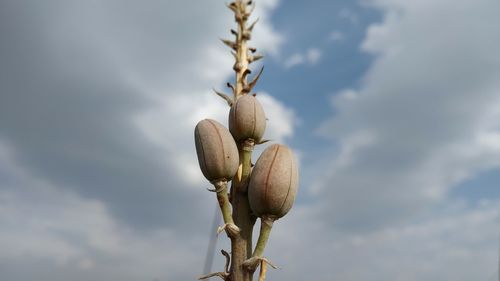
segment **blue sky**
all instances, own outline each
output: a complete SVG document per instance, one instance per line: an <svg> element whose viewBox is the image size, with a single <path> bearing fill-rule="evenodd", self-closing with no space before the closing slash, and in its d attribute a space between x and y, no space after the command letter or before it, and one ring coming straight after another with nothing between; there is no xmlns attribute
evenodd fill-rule
<svg viewBox="0 0 500 281"><path fill-rule="evenodd" d="M497 280L500 209L500 41L497 32L500 3L495 0L463 1L441 0L302 1L256 0L258 21L251 43L264 53L265 70L256 90L269 120L265 138L291 146L299 157L301 178L297 201L291 212L274 226L266 256L282 268L269 273L268 280L371 280L440 281ZM199 170L194 149L193 128L199 120L210 117L226 124L228 106L211 92L212 86L222 90L226 82L232 80L232 57L218 39L229 38L233 20L223 1L101 1L6 1L0 3L0 244L0 280L35 280L194 280L202 271L215 201L205 189L209 186ZM220 235L217 248L228 248L227 238ZM214 270L224 265L222 256L215 256Z"/></svg>

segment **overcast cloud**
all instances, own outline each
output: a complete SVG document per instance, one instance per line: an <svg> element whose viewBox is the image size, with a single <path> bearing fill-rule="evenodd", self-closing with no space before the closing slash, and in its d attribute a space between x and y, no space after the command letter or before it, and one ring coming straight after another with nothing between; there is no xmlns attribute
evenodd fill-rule
<svg viewBox="0 0 500 281"><path fill-rule="evenodd" d="M217 38L227 38L234 19L221 1L58 1L7 0L0 3L0 279L12 281L31 280L193 280L201 272L214 203L197 165L192 136L194 126L202 118L214 118L226 124L227 104L210 92L213 87L220 89L231 77L232 57ZM475 202L449 196L455 186L484 172L500 168L500 38L498 34L500 2L493 0L463 1L421 1L377 0L359 4L382 13L382 21L370 24L357 48L374 59L357 83L330 96L333 113L320 124L308 124L332 144L315 163L301 163L302 184L297 204L287 217L276 223L266 255L283 269L269 272L269 280L370 280L441 281L496 280L500 210L500 198L488 198ZM267 55L266 59L285 66L289 57L281 55L288 41L273 25L273 10L287 7L286 1L257 1L258 23L252 43ZM282 142L302 136L294 134L303 121L297 110L260 87L258 95L269 117L267 138ZM316 42L306 42L304 46L294 46L294 50L306 50L293 70L311 71L321 66L331 50ZM362 25L361 14L347 7L331 14L352 25ZM346 31L332 26L344 38L351 38ZM298 156L312 152L296 147Z"/></svg>
<svg viewBox="0 0 500 281"><path fill-rule="evenodd" d="M194 265L201 270L204 256L198 255L200 248L205 249L213 203L200 174L192 172L197 167L192 136L194 126L201 118L215 118L226 124L227 105L209 90L222 85L231 73L231 55L218 39L229 36L228 28L233 24L231 14L222 1L217 5L203 1L146 1L3 1L0 8L1 59L0 73L0 140L1 148L0 215L1 275L9 280L149 280L166 277L170 280L192 279L201 272L190 269ZM265 1L256 11L261 18L254 41L264 53L271 55L276 52L283 39L269 26L267 12L276 6L277 1ZM293 112L268 95L262 94L268 109L276 118L270 121L270 135L279 140L293 133Z"/></svg>
<svg viewBox="0 0 500 281"><path fill-rule="evenodd" d="M332 137L340 142L341 148L339 155L331 164L330 176L319 179L318 188L331 195L332 201L328 205L332 213L340 216L334 222L357 228L381 227L386 223L403 220L426 210L443 200L454 185L483 171L500 166L500 122L498 117L500 113L500 67L499 38L492 35L496 26L500 23L494 12L500 10L500 3L493 1L462 1L456 6L450 1L374 1L373 5L385 11L383 22L369 26L361 49L376 56L359 89L347 89L333 96L332 102L337 114L321 126L321 133ZM364 206L350 211L349 217L341 212L353 204Z"/></svg>

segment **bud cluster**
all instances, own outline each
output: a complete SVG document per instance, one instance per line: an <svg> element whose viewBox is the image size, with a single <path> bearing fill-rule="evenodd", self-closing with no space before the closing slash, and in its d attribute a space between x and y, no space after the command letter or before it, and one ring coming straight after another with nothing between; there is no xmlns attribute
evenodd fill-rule
<svg viewBox="0 0 500 281"><path fill-rule="evenodd" d="M213 184L217 193L225 224L224 228L230 237L236 237L239 233L239 226L235 225L232 216L227 195L227 182L238 177L238 169L241 165L242 159L238 158L244 153L239 153L238 148L248 148L248 144L261 143L266 126L266 119L264 111L258 99L252 95L243 95L232 105L229 115L229 130L217 121L210 119L205 119L199 122L195 128L195 144L200 168L205 178ZM253 166L245 183L248 201L253 215L262 219L261 240L260 236L253 256L244 264L252 272L260 261L265 259L261 256L274 221L284 216L292 207L298 189L298 169L296 161L291 149L281 144L273 144L266 148Z"/></svg>
<svg viewBox="0 0 500 281"><path fill-rule="evenodd" d="M215 185L221 182L227 182L236 176L240 162L238 150L238 143L240 147L245 143L259 143L262 139L266 126L266 118L262 107L257 98L251 95L244 95L231 107L229 117L229 130L215 120L207 119L200 121L195 128L195 142L199 165L202 172L206 179ZM291 208L296 195L298 183L298 171L296 161L292 152L287 146L280 144L273 144L264 150L251 171L248 182L248 198L252 212L257 217L269 217L277 219L283 217Z"/></svg>
<svg viewBox="0 0 500 281"><path fill-rule="evenodd" d="M287 146L280 144L272 144L264 150L254 165L251 159L254 146L265 143L263 139L266 127L266 118L264 110L255 94L250 94L262 73L263 67L250 82L246 79L251 72L247 66L263 57L255 53L256 49L247 46L247 42L251 37L252 30L256 22L249 25L246 23L253 9L253 1L236 0L227 6L234 12L239 29L230 31L236 37L234 41L222 40L224 44L230 47L235 58L234 70L236 75L235 84L226 83L232 91L233 97L214 91L227 102L230 107L228 118L229 130L216 120L207 119L200 121L195 128L195 143L200 169L207 180L215 186L209 190L216 193L224 221L224 226L220 227L218 232L225 230L232 243L231 257L223 250L227 260L226 269L222 272L213 273L199 278L203 279L218 276L227 281L251 281L254 272L260 263L261 269L259 281L265 277L265 268L269 261L262 256L274 221L286 215L291 208L296 196L298 185L298 167L293 153ZM252 231L256 218L261 218L261 227L258 240L252 254ZM232 180L230 193L228 193L228 184ZM227 268L231 259L231 270Z"/></svg>

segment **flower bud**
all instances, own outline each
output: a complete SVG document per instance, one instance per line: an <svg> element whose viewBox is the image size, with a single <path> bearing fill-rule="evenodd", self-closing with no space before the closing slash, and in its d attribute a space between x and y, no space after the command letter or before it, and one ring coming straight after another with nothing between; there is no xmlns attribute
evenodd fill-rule
<svg viewBox="0 0 500 281"><path fill-rule="evenodd" d="M224 179L228 181L236 174L239 163L239 158L237 146L230 132L221 124L214 120L206 119L199 122L195 129L195 142L199 165L203 174L209 181L222 180Z"/></svg>
<svg viewBox="0 0 500 281"><path fill-rule="evenodd" d="M266 216L274 217L277 219L285 215L291 208L295 199L298 186L298 167L292 151L286 145L273 144L264 150L253 168L248 189L248 193L250 206L254 213L259 217Z"/></svg>
<svg viewBox="0 0 500 281"><path fill-rule="evenodd" d="M258 100L253 96L248 94L240 97L231 108L229 115L229 129L231 133L237 141L243 141L250 138L256 142L260 141L264 133L266 126L266 118L262 107Z"/></svg>

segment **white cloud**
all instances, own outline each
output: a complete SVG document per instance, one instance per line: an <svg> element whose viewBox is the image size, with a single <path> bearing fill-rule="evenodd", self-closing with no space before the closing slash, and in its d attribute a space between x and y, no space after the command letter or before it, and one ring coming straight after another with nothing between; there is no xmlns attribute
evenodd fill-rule
<svg viewBox="0 0 500 281"><path fill-rule="evenodd" d="M342 41L344 39L344 35L341 31L335 30L328 35L328 39L331 41Z"/></svg>
<svg viewBox="0 0 500 281"><path fill-rule="evenodd" d="M312 65L314 65L318 63L320 58L322 54L320 50L316 48L312 48L308 50L306 54L307 61Z"/></svg>
<svg viewBox="0 0 500 281"><path fill-rule="evenodd" d="M180 280L193 279L200 273L206 245L212 208L217 202L205 189L209 184L202 179L197 166L192 133L196 122L204 118L214 118L226 123L227 105L210 90L222 84L233 74L231 52L216 38L232 38L228 30L235 25L232 13L224 7L224 2L149 1L124 3L112 0L98 5L92 2L70 1L47 1L40 5L12 2L3 6L6 42L0 49L2 74L7 67L9 75L0 77L4 102L0 103L0 125L5 144L0 143L0 253L2 277L12 280ZM271 25L268 17L279 1L258 1L256 12L260 20L254 30L251 45L259 48L259 52L278 56L282 38ZM280 139L293 134L293 127L282 126L293 114L282 103L268 95L263 95L274 125L270 124L270 133Z"/></svg>
<svg viewBox="0 0 500 281"><path fill-rule="evenodd" d="M303 55L298 53L295 53L287 59L285 60L284 64L285 68L287 68L288 69L293 67L304 63L305 61L305 59Z"/></svg>
<svg viewBox="0 0 500 281"><path fill-rule="evenodd" d="M284 67L287 69L306 63L310 65L314 65L318 63L319 62L322 55L322 53L320 49L316 48L309 48L305 53L305 54L300 53L296 53L292 55L284 61Z"/></svg>
<svg viewBox="0 0 500 281"><path fill-rule="evenodd" d="M275 56L279 56L279 49L286 39L280 33L276 31L270 21L270 14L278 5L280 1L278 0L272 0L268 1L257 1L255 11L253 15L255 19L259 17L259 21L255 28L253 33L255 34L252 40L251 44L256 47L260 50L262 49L264 53L268 53Z"/></svg>
<svg viewBox="0 0 500 281"><path fill-rule="evenodd" d="M9 178L3 181L0 191L0 225L3 229L0 233L0 259L7 261L0 266L3 276L10 276L14 281L23 272L26 279L59 280L68 280L66 274L71 271L72 280L88 280L89 275L95 278L105 277L117 280L151 280L156 277L178 280L181 276L194 278L201 272L192 270L192 264L202 265L203 256L198 254L200 249L206 247L206 233L194 233L187 235L168 228L161 228L154 231L141 231L120 223L109 213L103 201L83 198L74 192L62 189L30 174L15 162L13 152L6 143L0 141L0 165ZM203 223L199 227L208 230L208 223Z"/></svg>
<svg viewBox="0 0 500 281"><path fill-rule="evenodd" d="M355 235L336 230L316 219L319 215L305 206L294 207L291 213L275 223L266 252L267 257L283 269L269 272L269 279L278 278L289 280L303 280L314 276L314 280L342 280L349 281L370 280L379 281L386 280L431 281L454 280L462 281L475 280L497 280L499 224L500 215L499 200L486 201L475 207L457 202L450 204L444 210L435 212L418 221L412 221L402 226L391 226L372 232L359 233Z"/></svg>
<svg viewBox="0 0 500 281"><path fill-rule="evenodd" d="M358 15L350 9L346 8L344 8L340 10L338 14L339 18L347 20L352 24L357 24L359 21Z"/></svg>
<svg viewBox="0 0 500 281"><path fill-rule="evenodd" d="M196 187L204 192L191 141L194 124L201 118L215 118L225 123L228 107L209 90L213 86L221 85L231 72L231 56L214 38L224 37L233 19L223 7L202 1L192 10L192 4L181 1L161 7L131 7L109 14L118 2L109 2L99 16L91 17L96 8L79 1L68 13L43 14L54 7L46 4L27 10L13 17L38 21L31 11L36 11L55 22L32 25L22 31L43 27L36 35L22 37L33 40L43 33L46 41L29 44L36 47L4 64L23 74L27 69L36 74L22 84L47 78L35 68L14 68L24 61L40 61L43 70L59 70L51 76L66 78L73 84L85 82L99 85L97 95L85 88L49 96L57 83L48 79L49 88L28 85L41 95L22 96L23 91L2 91L16 94L0 111L2 134L10 141L0 145L0 260L0 272L12 280L192 280L201 268L211 213L209 193L179 201L176 196ZM446 193L453 185L482 171L499 166L499 57L496 33L498 3L493 1L455 2L450 0L434 1L386 1L372 2L385 12L384 22L370 27L361 49L375 55L375 62L358 89L347 89L332 99L337 115L322 127L322 132L340 143L340 151L336 158L325 153L317 184L317 201L296 206L289 215L276 223L265 255L284 269L269 272L269 279L304 280L429 280L489 280L496 270L499 201L485 201L477 206L446 201ZM157 202L135 197L124 203L128 214L118 218L104 192L117 197L135 188L146 194L165 189L164 206L178 201L177 207L190 213L189 219L173 214L177 219L197 226L176 228L174 220L167 220L159 228L145 230L123 221ZM296 116L286 105L262 92L259 96L269 117L267 137L283 141L293 135ZM279 38L264 17L255 29L255 45L269 53L279 55ZM119 176L123 185L139 176L147 177L160 173L167 176L155 178L154 186L119 185L110 193L109 179ZM294 65L318 63L322 52L307 51L297 55ZM110 134L101 139L76 122L83 119ZM276 6L277 1L258 1L260 17ZM107 112L117 105L126 107L105 117L93 119L100 106ZM124 87L114 88L110 97L102 82L115 79ZM50 46L46 61L35 55L44 46ZM88 172L102 162L106 175ZM122 90L131 91L135 98L127 104ZM356 15L348 11L339 14L354 23ZM86 111L80 118L70 119L72 111ZM19 80L2 78L2 86ZM83 148L78 139L92 137ZM155 173L133 173L143 168ZM27 157L45 150L41 157ZM44 168L54 166L55 172L49 173ZM80 181L103 177L104 181ZM438 205L445 211L437 212L432 207ZM42 133L51 128L55 136ZM32 146L26 145L28 140L37 140ZM48 97L50 106L40 103ZM73 155L78 155L74 161L65 161ZM168 30L160 19L168 20ZM309 186L303 186L299 192L303 194ZM93 80L92 73L104 80ZM111 144L99 150L101 143ZM11 46L10 39L1 46ZM121 157L130 151L131 158ZM135 162L131 169L124 164ZM160 160L144 161L149 157Z"/></svg>
<svg viewBox="0 0 500 281"><path fill-rule="evenodd" d="M317 185L323 188L321 195L331 199L324 203L325 212L335 214L329 218L338 226L357 230L376 229L390 223L400 222L419 215L445 200L448 192L455 185L484 171L500 167L500 152L495 142L498 137L500 123L498 117L500 105L500 63L500 54L497 49L500 42L493 27L500 24L499 18L491 11L500 9L500 2L487 0L457 3L453 1L376 1L372 4L384 12L383 21L369 27L361 49L374 55L375 60L357 90L347 89L334 97L335 116L325 123L320 130L323 134L333 138L340 144L340 156L333 161L325 160L330 165L318 177ZM375 136L374 141L358 147L352 143L356 135L366 131ZM342 155L349 155L350 162L345 166Z"/></svg>
<svg viewBox="0 0 500 281"><path fill-rule="evenodd" d="M266 132L264 138L279 142L284 142L286 138L293 137L294 129L298 121L296 116L293 110L287 107L281 102L277 100L270 95L266 93L258 93L257 97L261 103L264 109L266 114L267 122Z"/></svg>

